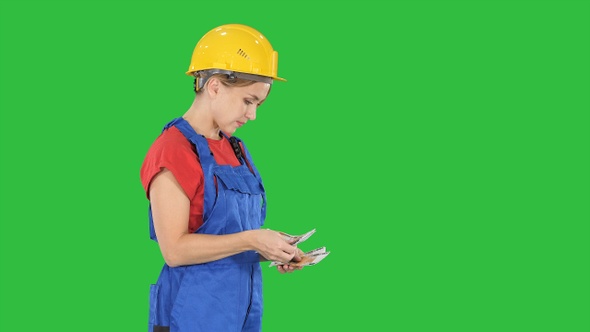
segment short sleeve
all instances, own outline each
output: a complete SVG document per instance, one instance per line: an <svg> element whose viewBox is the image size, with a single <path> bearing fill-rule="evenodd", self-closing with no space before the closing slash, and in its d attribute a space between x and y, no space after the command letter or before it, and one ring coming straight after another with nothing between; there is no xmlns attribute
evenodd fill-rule
<svg viewBox="0 0 590 332"><path fill-rule="evenodd" d="M146 193L146 196L149 200L149 191L151 182L156 175L164 168L170 170L190 201L196 195L198 187L203 181L202 169L192 144L187 140L177 128L171 127L165 131L157 138L148 151L141 167L140 174L142 185Z"/></svg>

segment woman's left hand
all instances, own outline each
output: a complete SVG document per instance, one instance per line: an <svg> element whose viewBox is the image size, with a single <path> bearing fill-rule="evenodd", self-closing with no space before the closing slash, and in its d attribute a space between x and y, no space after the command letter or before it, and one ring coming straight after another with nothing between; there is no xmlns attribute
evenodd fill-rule
<svg viewBox="0 0 590 332"><path fill-rule="evenodd" d="M287 273L291 273L296 270L300 270L304 267L297 267L286 264L284 265L279 265L277 266L277 270L282 274Z"/></svg>
<svg viewBox="0 0 590 332"><path fill-rule="evenodd" d="M296 270L300 270L304 267L300 266L295 266L288 264L282 264L284 265L279 265L277 266L277 270L282 274L287 273L291 273L295 271ZM301 258L304 253L298 248L297 247L297 252L292 260L293 262L297 262L301 261L302 258Z"/></svg>

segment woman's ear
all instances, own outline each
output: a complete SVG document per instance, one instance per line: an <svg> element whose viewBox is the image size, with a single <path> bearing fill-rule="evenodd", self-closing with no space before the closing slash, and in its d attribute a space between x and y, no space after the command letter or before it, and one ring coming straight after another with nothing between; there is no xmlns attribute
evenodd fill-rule
<svg viewBox="0 0 590 332"><path fill-rule="evenodd" d="M211 98L215 98L219 93L221 83L218 78L213 77L208 80L208 81L205 86L206 91Z"/></svg>

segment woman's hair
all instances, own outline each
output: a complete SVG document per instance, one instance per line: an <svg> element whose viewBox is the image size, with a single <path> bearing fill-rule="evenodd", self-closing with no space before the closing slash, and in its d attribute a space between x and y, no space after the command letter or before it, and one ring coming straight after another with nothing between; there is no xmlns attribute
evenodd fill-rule
<svg viewBox="0 0 590 332"><path fill-rule="evenodd" d="M251 85L255 83L256 83L256 81L248 80L240 78L230 78L229 75L223 74L214 74L209 78L205 84L206 85L213 78L217 78L224 86L231 87L242 87ZM197 80L195 77L195 85L194 90L195 90L198 95L203 89L196 91L196 88Z"/></svg>

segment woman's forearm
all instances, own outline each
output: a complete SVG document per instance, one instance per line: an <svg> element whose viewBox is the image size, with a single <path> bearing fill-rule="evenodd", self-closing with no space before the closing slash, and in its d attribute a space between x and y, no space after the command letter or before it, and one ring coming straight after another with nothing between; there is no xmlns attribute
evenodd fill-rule
<svg viewBox="0 0 590 332"><path fill-rule="evenodd" d="M167 264L172 267L178 266L204 263L217 260L249 250L254 250L251 238L251 231L243 232L225 235L215 235L192 233L194 234L182 234L175 243L169 245L162 253Z"/></svg>
<svg viewBox="0 0 590 332"><path fill-rule="evenodd" d="M190 201L170 171L165 169L153 179L150 189L150 199L155 232L164 259L169 266L177 266L209 262L250 250L254 250L267 259L275 261L288 262L295 256L296 250L277 232L269 230L252 230L226 235L216 235L189 233L187 229L190 207Z"/></svg>

